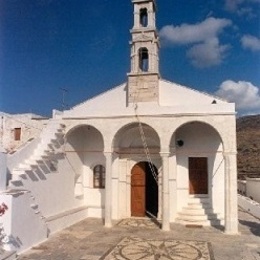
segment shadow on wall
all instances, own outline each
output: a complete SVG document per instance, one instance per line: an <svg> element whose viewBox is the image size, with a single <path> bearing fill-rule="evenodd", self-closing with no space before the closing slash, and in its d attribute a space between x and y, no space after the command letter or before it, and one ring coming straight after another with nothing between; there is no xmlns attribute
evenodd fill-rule
<svg viewBox="0 0 260 260"><path fill-rule="evenodd" d="M259 236L260 238L260 224L256 222L249 221L243 220L239 220L239 222L240 224L245 226L249 228L250 232L256 236Z"/></svg>

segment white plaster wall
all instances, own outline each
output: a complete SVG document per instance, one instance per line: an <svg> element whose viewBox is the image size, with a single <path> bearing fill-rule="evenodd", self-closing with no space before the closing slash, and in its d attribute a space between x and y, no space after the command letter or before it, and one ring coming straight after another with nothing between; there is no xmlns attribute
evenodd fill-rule
<svg viewBox="0 0 260 260"><path fill-rule="evenodd" d="M260 203L260 178L246 178L246 196L253 199L255 201L259 203Z"/></svg>
<svg viewBox="0 0 260 260"><path fill-rule="evenodd" d="M216 107L217 109L218 104L223 104L227 103L219 98L193 89L170 82L161 79L160 84L160 95L159 104L163 106L187 106L191 107L193 106L210 105L214 99L216 102L217 100L217 104L213 104L211 105Z"/></svg>
<svg viewBox="0 0 260 260"><path fill-rule="evenodd" d="M23 183L23 187L22 188L30 190L32 194L35 198L35 202L39 205L40 210L45 217L49 217L71 209L79 207L84 205L84 199L76 197L75 190L75 175L74 171L71 167L66 158L63 157L58 160L57 167L57 171L45 174L39 171L35 173L31 173L27 175L27 177L22 179Z"/></svg>
<svg viewBox="0 0 260 260"><path fill-rule="evenodd" d="M159 80L159 92L160 102L148 102L138 103L138 107L140 114L145 115L190 115L201 114L205 115L222 114L233 114L235 110L235 105L232 103L228 103L210 95L199 92L179 85L162 80ZM113 117L135 116L135 104L127 104L127 84L125 83L116 87L76 106L70 110L64 112L63 118L93 118L98 117L102 118ZM217 100L217 104L211 104L213 100Z"/></svg>

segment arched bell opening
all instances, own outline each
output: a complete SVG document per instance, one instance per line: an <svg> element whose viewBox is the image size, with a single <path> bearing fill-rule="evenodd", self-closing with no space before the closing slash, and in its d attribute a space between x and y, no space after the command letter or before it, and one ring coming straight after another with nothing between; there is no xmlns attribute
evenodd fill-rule
<svg viewBox="0 0 260 260"><path fill-rule="evenodd" d="M144 72L148 72L149 70L149 53L147 48L140 48L139 51L139 67L140 71Z"/></svg>
<svg viewBox="0 0 260 260"><path fill-rule="evenodd" d="M143 27L147 27L148 25L148 13L147 8L144 8L140 9L140 25Z"/></svg>

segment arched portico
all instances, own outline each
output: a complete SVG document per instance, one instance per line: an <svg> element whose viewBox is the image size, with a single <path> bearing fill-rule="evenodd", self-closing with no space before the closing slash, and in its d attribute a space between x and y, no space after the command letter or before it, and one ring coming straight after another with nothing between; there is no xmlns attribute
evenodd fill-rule
<svg viewBox="0 0 260 260"><path fill-rule="evenodd" d="M229 192L230 186L230 178L228 177L234 169L228 168L226 153L224 149L225 145L223 141L223 136L218 132L214 126L208 123L200 121L190 121L179 126L173 134L170 143L170 150L172 151L170 160L176 168L176 195L178 199L178 202L174 209L175 213L180 212L187 203L190 196L209 198L211 206L215 213L218 213L218 218L225 220L226 233L236 233L235 226L237 224L232 225L233 220L232 214L235 215L235 211L231 214L227 209L227 204L230 204L230 199L235 197L235 194ZM234 229L230 232L231 228L228 227L233 226Z"/></svg>
<svg viewBox="0 0 260 260"><path fill-rule="evenodd" d="M97 183L98 181L102 182L102 176L100 176L100 181L95 176L95 170L100 169L105 166L104 148L104 144L103 137L99 130L90 125L82 124L73 127L66 133L65 138L65 143L64 150L69 169L74 175L75 185L75 196L84 196L86 206L90 205L98 209L96 214L101 217L102 213L102 207L104 207L105 191L105 187L103 187L102 183L99 186ZM96 198L90 202L89 198ZM104 169L101 173L103 174Z"/></svg>
<svg viewBox="0 0 260 260"><path fill-rule="evenodd" d="M197 121L189 122L182 125L176 130L172 137L170 146L171 148L175 147L176 154L177 174L176 178L177 180L177 196L183 199L178 200L177 211L180 211L188 201L189 196L196 196L203 195L210 198L212 207L219 212L222 212L222 217L224 217L224 182L223 184L224 174L223 147L221 137L214 128L208 124Z"/></svg>
<svg viewBox="0 0 260 260"><path fill-rule="evenodd" d="M137 121L124 126L117 132L113 141L113 150L117 157L115 161L118 166L118 190L123 191L120 195L118 209L118 218L129 217L132 215L131 203L132 197L131 191L132 179L132 170L136 165L140 166L139 169L142 168L144 172L144 177L146 174L152 174L149 169L149 165L153 165L154 169L156 169L156 176L161 166L160 149L160 139L158 134L152 127L145 123L139 124ZM156 204L160 200L160 185L157 195ZM150 213L157 215L161 215L159 206L159 214L157 209ZM149 182L152 180L148 177L143 181ZM159 173L159 184L162 176ZM149 201L145 202L149 204Z"/></svg>

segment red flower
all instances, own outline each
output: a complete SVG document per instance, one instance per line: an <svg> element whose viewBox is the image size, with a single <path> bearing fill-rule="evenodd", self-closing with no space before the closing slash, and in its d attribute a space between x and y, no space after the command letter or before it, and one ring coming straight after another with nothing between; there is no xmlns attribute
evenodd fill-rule
<svg viewBox="0 0 260 260"><path fill-rule="evenodd" d="M1 206L0 204L0 216L5 215L3 214L7 211L5 210L8 210L8 208L6 204L4 203L3 202Z"/></svg>

